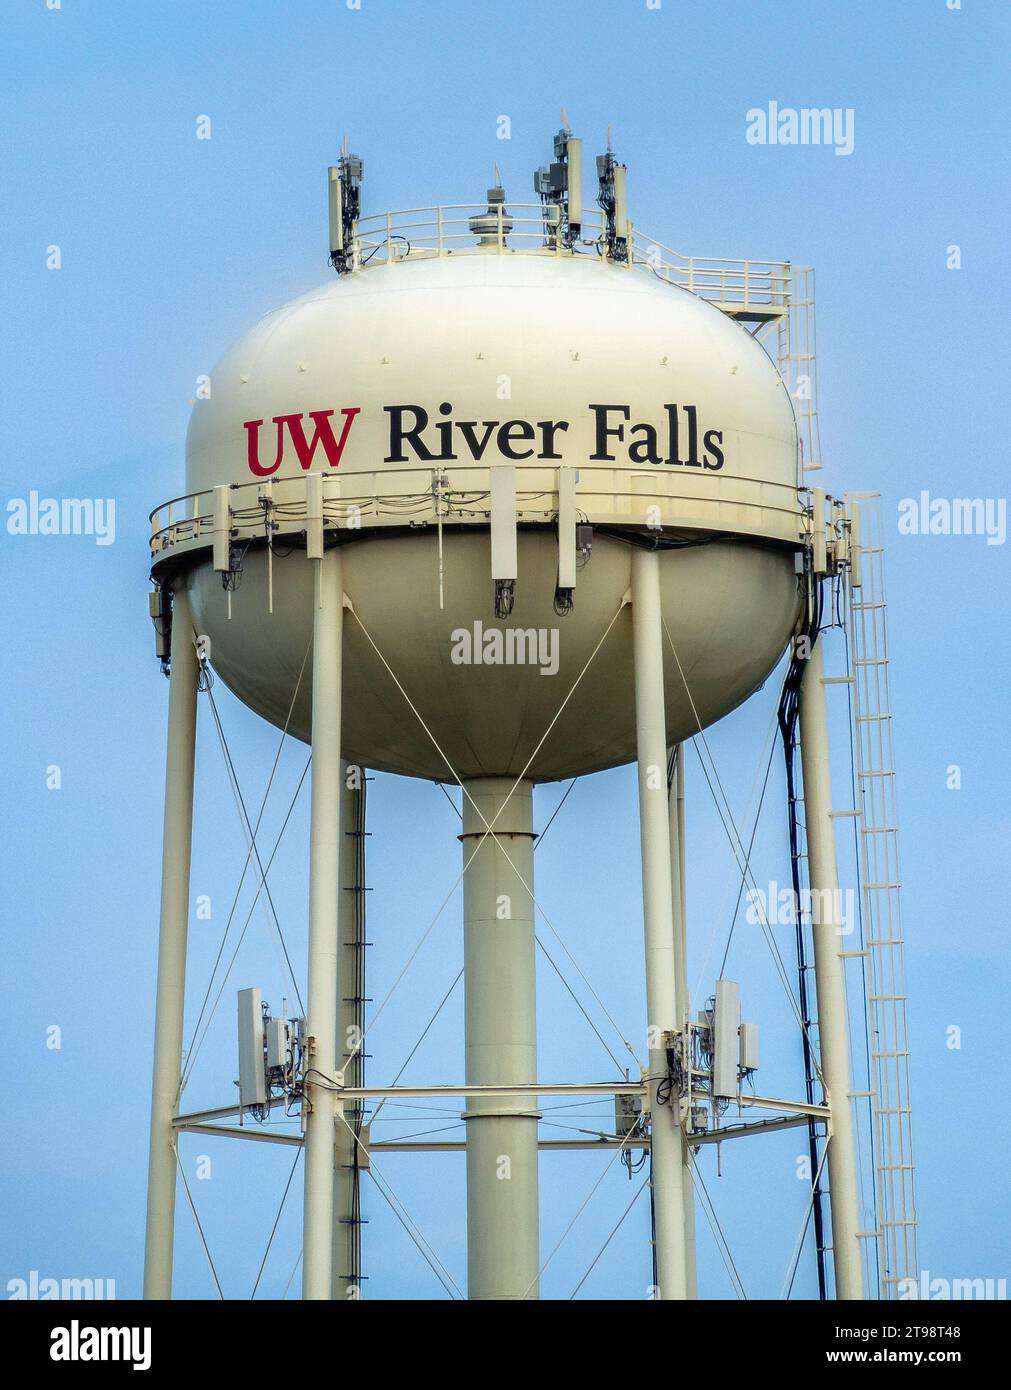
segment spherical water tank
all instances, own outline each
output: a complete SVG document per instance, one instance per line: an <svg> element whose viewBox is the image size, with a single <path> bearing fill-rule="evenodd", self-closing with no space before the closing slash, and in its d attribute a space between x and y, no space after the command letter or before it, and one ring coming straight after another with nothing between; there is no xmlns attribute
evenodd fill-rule
<svg viewBox="0 0 1011 1390"><path fill-rule="evenodd" d="M352 607L344 623L343 752L366 767L446 779L446 764L375 651L380 650L458 775L560 778L618 765L635 757L630 568L634 545L660 545L668 740L689 737L745 700L768 677L793 632L800 607L794 559L800 537L796 426L789 395L762 345L719 308L646 272L587 255L504 252L410 258L361 268L267 315L213 369L211 396L195 404L187 442L187 489L195 519L177 528L161 562L187 574L197 631L209 639L211 665L237 696L265 718L308 741L311 715L311 654L289 717L292 698L312 637L315 566L306 555L311 476L323 473L328 543L342 546L344 588ZM496 619L490 555L491 469L515 469L517 568L512 612ZM558 586L561 470L570 470L584 542L569 612ZM227 592L211 561L214 488L228 487L232 547L242 566Z"/></svg>

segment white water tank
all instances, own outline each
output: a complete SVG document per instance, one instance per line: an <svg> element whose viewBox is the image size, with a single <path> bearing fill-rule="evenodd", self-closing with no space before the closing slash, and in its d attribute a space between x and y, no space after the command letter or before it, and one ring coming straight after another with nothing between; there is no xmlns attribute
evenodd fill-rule
<svg viewBox="0 0 1011 1390"><path fill-rule="evenodd" d="M305 554L314 475L322 474L328 542L343 546L343 583L352 605L344 626L343 735L345 755L369 767L418 776L449 777L445 763L375 652L379 648L460 777L525 774L539 781L590 772L634 758L631 611L626 605L632 546L661 544L668 741L689 737L745 700L772 671L795 627L800 605L794 559L801 535L796 426L789 396L769 356L744 328L711 304L647 272L587 255L491 251L414 257L355 270L271 313L225 354L212 373L210 398L195 403L187 441L187 502L179 503L155 572L186 574L198 631L209 638L211 664L232 690L263 717L284 726L312 632L314 567ZM490 553L491 469L515 469L517 568L513 612L496 620ZM592 526L592 551L578 569L570 612L557 613L560 493L564 470L572 470L578 520ZM212 565L215 488L226 487L232 547L242 566L229 594ZM309 739L311 659L289 721L291 733ZM575 689L542 747L537 746L577 677ZM441 487L441 537L433 490ZM267 518L275 524L268 563Z"/></svg>

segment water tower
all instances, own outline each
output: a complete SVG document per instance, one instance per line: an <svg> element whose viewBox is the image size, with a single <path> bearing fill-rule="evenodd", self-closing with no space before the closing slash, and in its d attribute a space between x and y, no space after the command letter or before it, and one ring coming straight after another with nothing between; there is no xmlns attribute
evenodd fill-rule
<svg viewBox="0 0 1011 1390"><path fill-rule="evenodd" d="M651 1150L657 1296L694 1296L692 1151L707 1138L701 1111L740 1094L752 1043L729 982L720 982L710 1009L688 1016L682 871L683 829L676 814L677 748L756 692L792 643L809 643L794 673L799 696L811 888L836 888L818 624L820 584L853 566L851 513L804 489L798 416L783 376L758 337L786 330L798 300L798 276L788 263L684 260L639 235L628 218L624 168L609 150L596 160L598 199L582 207L581 142L561 129L552 164L535 175L536 204L507 203L500 185L482 203L360 217L361 161L346 151L329 174L331 281L268 315L214 367L210 396L195 403L187 443L187 492L153 513L153 619L171 682L145 1296L170 1297L178 1131L283 1102L300 1114L304 1164L304 1298L330 1298L348 1272L337 1231L347 1218L347 1170L365 1165L364 1107L398 1088L364 1088L348 1025L347 836L357 811L349 764L462 787L466 1085L419 1089L425 1095L455 1094L466 1109L468 1297L523 1299L538 1295L538 1096L587 1092L537 1075L534 987L533 786L638 761L649 1064L640 1076L593 1082L594 1094L622 1096L633 1119L614 1142ZM196 710L203 666L263 718L312 746L308 993L304 1019L264 1020L258 997L240 998L241 1102L198 1117L179 1113ZM778 1123L817 1125L828 1148L836 1294L863 1295L840 939L829 924L814 936L822 1097L768 1104Z"/></svg>

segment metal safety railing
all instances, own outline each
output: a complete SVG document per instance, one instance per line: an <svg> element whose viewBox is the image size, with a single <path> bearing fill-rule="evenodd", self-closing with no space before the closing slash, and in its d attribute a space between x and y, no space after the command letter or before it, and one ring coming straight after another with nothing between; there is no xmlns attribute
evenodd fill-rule
<svg viewBox="0 0 1011 1390"><path fill-rule="evenodd" d="M622 265L702 298L761 336L773 326L777 332L774 359L793 402L798 428L801 471L807 472L821 469L816 360L814 268L785 261L684 255L629 223ZM354 270L415 259L480 253L591 257L603 263L607 262L606 219L599 209L585 210L578 236L566 240L543 204L452 204L385 212L358 220L351 263Z"/></svg>
<svg viewBox="0 0 1011 1390"><path fill-rule="evenodd" d="M678 513L677 525L710 529L719 521L721 507L730 506L753 518L752 533L788 541L799 540L804 519L797 489L793 484L725 473L708 474L705 487L685 487L687 479L615 466L578 469L577 497L581 518L599 524L638 525L649 506ZM328 526L356 528L383 525L482 524L490 517L490 467L470 464L324 474L323 515ZM237 539L265 535L268 522L273 535L304 531L309 511L308 472L280 478L256 479L181 495L156 506L149 515L151 556L156 561L178 547L212 543L216 532L226 529ZM543 524L556 518L559 505L559 468L543 464L516 464L518 521ZM227 494L227 517L216 515L216 492Z"/></svg>
<svg viewBox="0 0 1011 1390"><path fill-rule="evenodd" d="M454 204L390 211L361 218L357 223L351 263L353 270L423 258L482 253L556 255L582 255L607 260L605 216L597 208L585 213L578 237L567 244L540 203L503 205ZM655 274L658 278L707 300L736 317L762 322L782 318L789 308L793 270L789 262L726 258L685 256L630 225L623 265Z"/></svg>

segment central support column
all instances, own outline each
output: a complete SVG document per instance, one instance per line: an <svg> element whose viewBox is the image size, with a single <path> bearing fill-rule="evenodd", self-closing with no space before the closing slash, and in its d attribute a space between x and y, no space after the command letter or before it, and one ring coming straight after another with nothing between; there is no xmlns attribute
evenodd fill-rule
<svg viewBox="0 0 1011 1390"><path fill-rule="evenodd" d="M658 1297L666 1301L687 1298L682 1133L676 1107L657 1104L657 1084L668 1072L661 1034L679 1031L680 1019L676 995L677 964L674 940L671 847L666 772L666 730L663 670L663 643L658 552L635 548L632 555L631 576L636 719L650 1077L648 1101L652 1117L651 1134Z"/></svg>
<svg viewBox="0 0 1011 1390"><path fill-rule="evenodd" d="M341 661L343 618L342 562L339 549L329 549L316 564L318 568L313 629L311 835L310 861L307 1032L310 1050L307 1062L304 1160L303 1299L328 1300L332 1297L332 1264L335 1142L335 1097L332 1083L339 1063L337 1040L338 931L341 777Z"/></svg>
<svg viewBox="0 0 1011 1390"><path fill-rule="evenodd" d="M151 1300L171 1299L177 1171L173 1120L177 1110L183 1042L184 1005L192 834L198 668L188 593L180 586L173 599L159 943L143 1298Z"/></svg>
<svg viewBox="0 0 1011 1390"><path fill-rule="evenodd" d="M536 1083L535 958L533 884L532 783L504 778L481 778L465 782L463 804L466 1084ZM467 1146L468 1295L471 1300L538 1298L539 1262L537 1108L535 1095L468 1097L466 1116ZM489 825L494 825L494 836L483 839Z"/></svg>
<svg viewBox="0 0 1011 1390"><path fill-rule="evenodd" d="M828 1143L829 1188L836 1298L856 1301L864 1297L859 1229L859 1205L854 1128L852 1118L847 1009L843 960L839 952L844 948L833 823L826 707L821 641L814 642L801 686L800 729L812 923L821 1061L830 1112L832 1133Z"/></svg>

